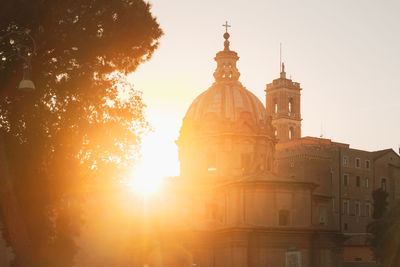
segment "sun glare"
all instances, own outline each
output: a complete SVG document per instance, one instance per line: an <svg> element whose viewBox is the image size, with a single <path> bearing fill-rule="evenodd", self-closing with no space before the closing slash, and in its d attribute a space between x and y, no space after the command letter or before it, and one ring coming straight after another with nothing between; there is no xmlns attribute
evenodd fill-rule
<svg viewBox="0 0 400 267"><path fill-rule="evenodd" d="M131 186L134 191L139 194L145 196L151 195L157 192L160 188L162 181L162 177L157 175L149 169L142 165L140 165L131 173L132 177L128 185Z"/></svg>
<svg viewBox="0 0 400 267"><path fill-rule="evenodd" d="M166 147L165 140L161 139L162 132L153 132L143 138L141 147L142 159L134 168L129 175L130 176L128 184L133 190L134 192L144 196L155 194L159 191L162 184L163 178L173 175L175 170L171 169L171 159L162 151L170 151L169 147Z"/></svg>

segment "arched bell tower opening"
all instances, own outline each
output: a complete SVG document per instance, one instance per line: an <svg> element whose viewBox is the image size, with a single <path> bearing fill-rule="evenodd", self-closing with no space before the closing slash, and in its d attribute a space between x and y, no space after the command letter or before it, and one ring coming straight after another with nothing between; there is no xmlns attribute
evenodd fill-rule
<svg viewBox="0 0 400 267"><path fill-rule="evenodd" d="M273 82L267 85L265 92L266 92L266 108L269 114L272 118L272 124L275 130L275 135L279 142L284 142L301 138L301 120L300 102L301 92L300 84L291 80L286 78L285 66L282 62L282 70L280 74L280 78L273 80Z"/></svg>
<svg viewBox="0 0 400 267"><path fill-rule="evenodd" d="M294 111L293 106L294 103L293 100L292 96L289 100L288 104L288 108L289 114L293 113L293 109Z"/></svg>

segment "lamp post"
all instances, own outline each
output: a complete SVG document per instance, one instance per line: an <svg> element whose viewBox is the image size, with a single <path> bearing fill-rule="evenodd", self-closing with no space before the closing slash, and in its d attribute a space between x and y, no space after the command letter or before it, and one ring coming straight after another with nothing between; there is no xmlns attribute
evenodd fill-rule
<svg viewBox="0 0 400 267"><path fill-rule="evenodd" d="M18 89L25 92L30 92L35 90L35 86L33 82L30 78L31 66L31 61L32 57L36 54L36 44L33 38L28 31L15 30L11 30L11 31L0 37L0 44L7 45L11 46L11 51L12 51L10 55L5 54L1 59L2 61L6 61L6 60L15 56L23 60L23 77L18 86Z"/></svg>
<svg viewBox="0 0 400 267"><path fill-rule="evenodd" d="M11 244L17 257L15 265L23 267L36 266L36 261L33 252L26 225L20 212L19 204L14 191L12 178L8 166L8 159L6 153L6 143L2 131L0 134L0 174L3 178L0 182L1 189L0 196L0 205L3 209L4 223L8 230ZM35 86L30 78L31 64L31 59L36 53L36 43L28 31L12 30L0 37L0 45L8 47L9 53L0 53L0 65L10 59L14 57L22 59L23 73L23 77L18 86L17 89L21 91L28 92L35 90ZM0 52L2 51L0 46Z"/></svg>

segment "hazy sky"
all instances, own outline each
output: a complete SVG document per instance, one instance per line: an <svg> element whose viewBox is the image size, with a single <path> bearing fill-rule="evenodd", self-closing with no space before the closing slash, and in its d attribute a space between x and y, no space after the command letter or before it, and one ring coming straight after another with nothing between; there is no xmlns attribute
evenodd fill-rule
<svg viewBox="0 0 400 267"><path fill-rule="evenodd" d="M284 60L288 77L302 85L302 136L320 136L322 130L324 137L340 142L348 143L354 148L373 150L393 148L397 151L400 139L400 1L320 1L267 1L253 0L231 1L221 0L217 1L151 0L153 13L157 18L165 34L160 41L160 46L150 61L142 65L132 76L136 89L143 91L144 101L148 105L147 116L155 131L144 141L144 163L158 169L156 174L179 175L179 166L175 144L185 112L197 95L209 88L213 81L213 74L216 64L213 58L217 52L223 49L223 24L226 20L230 23L231 47L239 56L238 68L241 73L240 81L265 104L265 85L279 76L279 43L282 42Z"/></svg>

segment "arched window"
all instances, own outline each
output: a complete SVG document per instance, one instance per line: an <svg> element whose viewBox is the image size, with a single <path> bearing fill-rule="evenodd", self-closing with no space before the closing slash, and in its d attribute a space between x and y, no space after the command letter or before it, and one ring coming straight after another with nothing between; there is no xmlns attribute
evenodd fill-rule
<svg viewBox="0 0 400 267"><path fill-rule="evenodd" d="M274 112L277 113L278 113L278 104L276 99L274 99Z"/></svg>
<svg viewBox="0 0 400 267"><path fill-rule="evenodd" d="M381 186L382 190L386 192L387 188L386 180L387 179L383 178L381 180Z"/></svg>
<svg viewBox="0 0 400 267"><path fill-rule="evenodd" d="M282 226L287 226L289 223L289 218L290 212L287 210L280 210L279 213L279 225Z"/></svg>
<svg viewBox="0 0 400 267"><path fill-rule="evenodd" d="M289 140L293 140L294 138L294 131L293 127L290 127L289 130Z"/></svg>
<svg viewBox="0 0 400 267"><path fill-rule="evenodd" d="M371 213L371 207L370 203L366 203L365 207L366 211L365 212L365 216L370 217Z"/></svg>
<svg viewBox="0 0 400 267"><path fill-rule="evenodd" d="M293 111L293 100L294 99L290 98L288 104L288 109L289 113L292 113Z"/></svg>
<svg viewBox="0 0 400 267"><path fill-rule="evenodd" d="M276 138L278 136L278 132L276 128L274 132L275 136Z"/></svg>

